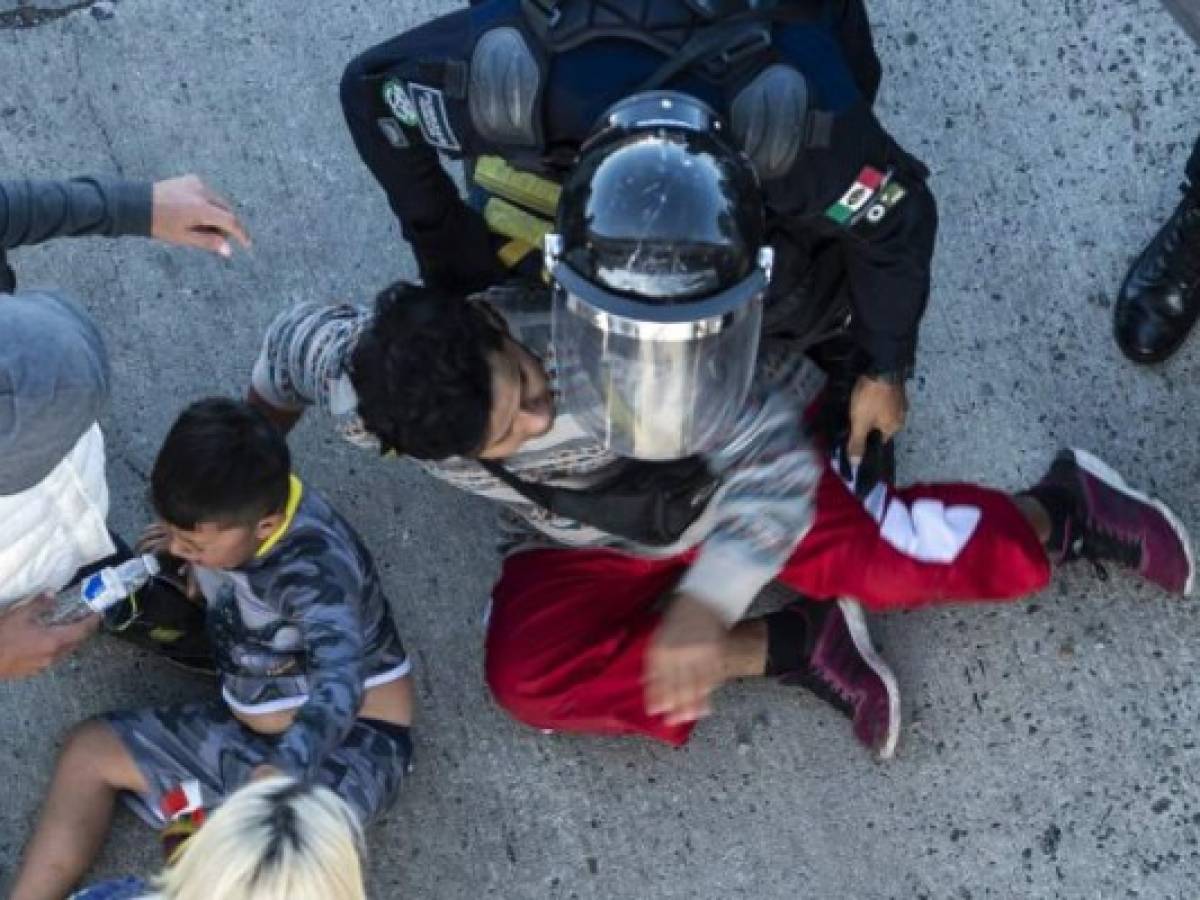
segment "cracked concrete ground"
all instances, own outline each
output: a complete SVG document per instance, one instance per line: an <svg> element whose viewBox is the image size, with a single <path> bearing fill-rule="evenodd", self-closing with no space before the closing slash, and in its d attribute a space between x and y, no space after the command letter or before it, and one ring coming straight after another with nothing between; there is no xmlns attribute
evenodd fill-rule
<svg viewBox="0 0 1200 900"><path fill-rule="evenodd" d="M842 721L817 702L762 683L723 691L717 715L679 752L641 742L541 736L513 724L492 707L480 683L480 618L495 567L490 548L491 512L482 504L336 442L325 423L312 420L293 439L299 467L349 515L379 557L404 635L419 663L419 767L395 813L369 836L374 897L630 900L637 898L1192 898L1200 876L1199 620L1195 603L1171 601L1116 575L1101 582L1084 566L1062 573L1042 595L1020 605L963 607L885 617L876 628L905 688L907 725L898 760L880 768L861 756ZM1160 369L1133 370L1109 340L1113 295L1128 261L1170 210L1200 115L1196 51L1155 0L946 0L931 17L925 0L875 0L872 4L886 73L881 114L903 143L930 164L942 217L933 296L900 464L907 479L974 478L1011 488L1035 479L1059 444L1090 446L1172 503L1199 529L1200 466L1193 448L1200 410L1200 341ZM105 325L117 371L115 404L107 419L115 526L132 534L145 519L145 474L166 426L181 405L201 393L241 391L261 327L282 304L309 299L366 298L412 266L380 193L354 155L336 104L336 81L349 56L452 3L193 3L182 0L122 0L105 21L84 11L0 36L0 172L44 176L95 172L162 177L195 169L237 200L256 239L253 252L227 263L134 240L61 242L14 256L24 284L58 284L82 296ZM46 784L55 748L68 725L102 709L205 695L206 689L113 642L101 640L39 680L0 687L0 774L9 796L0 809L0 870L11 871ZM157 860L150 833L123 814L96 873L147 872ZM22 5L0 0L0 18Z"/></svg>

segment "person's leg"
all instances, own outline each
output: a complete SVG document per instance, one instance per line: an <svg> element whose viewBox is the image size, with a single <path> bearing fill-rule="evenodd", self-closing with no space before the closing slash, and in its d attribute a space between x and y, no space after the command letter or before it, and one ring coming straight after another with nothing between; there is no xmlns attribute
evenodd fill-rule
<svg viewBox="0 0 1200 900"><path fill-rule="evenodd" d="M651 561L604 550L552 550L525 551L508 557L494 591L487 636L485 673L490 688L499 705L520 722L543 729L604 734L643 734L674 745L685 743L693 725L673 725L646 711L643 689L644 656L660 619L659 604L678 581L686 565L686 557ZM734 629L728 641L725 670L729 678L764 674L766 646L762 624L746 623Z"/></svg>
<svg viewBox="0 0 1200 900"><path fill-rule="evenodd" d="M829 467L819 484L815 523L778 578L792 588L812 596L851 596L876 612L957 601L1018 599L1040 590L1050 580L1051 558L1062 563L1081 557L1124 566L1168 591L1187 592L1192 579L1190 539L1176 517L1160 502L1131 489L1113 470L1083 451L1063 451L1039 484L1015 497L970 483L917 485L897 491L881 484L864 502L857 499Z"/></svg>
<svg viewBox="0 0 1200 900"><path fill-rule="evenodd" d="M411 770L413 746L409 727L374 719L360 718L338 747L325 759L315 780L335 793L353 809L360 823L366 826L385 814L395 801L404 782Z"/></svg>
<svg viewBox="0 0 1200 900"><path fill-rule="evenodd" d="M799 592L818 597L852 596L873 612L900 609L955 599L1012 599L1040 589L1049 580L1050 562L1033 528L1009 495L968 484L917 485L897 491L881 483L861 502L829 465L818 486L814 524L780 574L778 579Z"/></svg>
<svg viewBox="0 0 1200 900"><path fill-rule="evenodd" d="M110 726L101 720L90 720L72 730L60 756L50 789L33 836L26 850L11 896L12 900L63 900L85 873L98 852L108 830L116 797L122 791L145 792L147 785L132 756Z"/></svg>
<svg viewBox="0 0 1200 900"><path fill-rule="evenodd" d="M687 740L693 724L673 724L646 711L643 676L647 649L660 620L660 602L678 582L690 556L658 561L639 559L607 551L543 550L509 556L494 591L487 642L486 677L498 704L519 721L544 729L605 734L642 734L677 746ZM723 681L768 675L810 689L853 720L857 737L884 757L892 755L899 727L899 695L894 677L873 649L862 613L852 604L821 603L802 598L776 613L738 624L728 634L724 648Z"/></svg>
<svg viewBox="0 0 1200 900"><path fill-rule="evenodd" d="M1183 185L1183 195L1173 213L1145 247L1128 271L1119 291L1114 310L1114 337L1125 356L1135 363L1148 364L1164 361L1183 344L1200 314L1200 142L1198 138L1185 169L1187 183Z"/></svg>

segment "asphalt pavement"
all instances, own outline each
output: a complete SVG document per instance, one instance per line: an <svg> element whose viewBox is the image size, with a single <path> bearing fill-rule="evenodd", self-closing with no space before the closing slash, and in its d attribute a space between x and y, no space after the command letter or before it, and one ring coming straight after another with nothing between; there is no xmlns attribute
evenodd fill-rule
<svg viewBox="0 0 1200 900"><path fill-rule="evenodd" d="M417 769L395 811L369 835L372 896L383 898L554 900L893 898L1195 898L1200 881L1199 608L1081 565L1059 574L1044 593L1020 604L948 607L880 618L875 629L904 686L906 724L898 759L881 767L859 752L844 721L818 701L765 682L728 688L685 750L638 741L542 735L511 722L491 704L480 678L482 615L495 571L493 511L399 463L375 459L337 441L326 422L312 416L292 438L300 471L351 518L379 559L403 635L418 664ZM1134 369L1110 340L1113 297L1127 264L1172 208L1200 115L1196 49L1156 0L877 0L871 2L885 73L880 116L903 144L929 164L942 218L932 296L899 464L904 480L969 479L1015 489L1037 478L1059 445L1084 445L1166 499L1200 532L1199 340L1161 368ZM106 423L114 526L130 535L147 519L146 475L165 429L186 401L211 393L242 393L264 324L285 304L310 300L369 300L386 283L415 270L381 193L355 155L336 101L340 71L354 53L455 5L447 2L113 0L27 3L0 0L0 174L56 178L91 173L157 178L196 171L235 200L255 238L253 250L228 262L135 239L62 241L13 255L23 285L58 285L84 298L108 335L117 381ZM16 864L65 729L85 716L113 708L211 695L212 689L105 638L48 674L0 689L0 785L0 883ZM149 873L159 862L151 832L122 812L95 874Z"/></svg>

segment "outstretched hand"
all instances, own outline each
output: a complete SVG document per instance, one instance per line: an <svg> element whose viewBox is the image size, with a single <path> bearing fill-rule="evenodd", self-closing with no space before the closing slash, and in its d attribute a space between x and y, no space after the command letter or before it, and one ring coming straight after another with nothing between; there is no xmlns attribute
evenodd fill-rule
<svg viewBox="0 0 1200 900"><path fill-rule="evenodd" d="M232 254L231 239L235 239L245 248L249 248L251 241L229 202L216 193L194 174L157 182L153 186L151 236L164 242L207 250L228 259Z"/></svg>
<svg viewBox="0 0 1200 900"><path fill-rule="evenodd" d="M18 679L34 675L71 653L98 628L100 616L90 615L78 622L61 625L49 625L43 620L54 611L54 597L44 595L0 613L0 680Z"/></svg>

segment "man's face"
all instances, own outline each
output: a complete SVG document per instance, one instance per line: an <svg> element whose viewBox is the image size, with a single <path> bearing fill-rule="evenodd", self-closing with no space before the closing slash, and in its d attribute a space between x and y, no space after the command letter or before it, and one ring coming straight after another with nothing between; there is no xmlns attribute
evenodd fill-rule
<svg viewBox="0 0 1200 900"><path fill-rule="evenodd" d="M554 406L547 378L540 362L522 346L506 336L502 348L489 356L492 373L492 409L482 450L476 455L483 459L504 459L514 454L526 441L545 435L554 423Z"/></svg>
<svg viewBox="0 0 1200 900"><path fill-rule="evenodd" d="M189 563L210 569L231 569L239 567L253 559L260 546L280 525L281 517L276 515L262 519L255 525L228 525L212 523L198 523L194 529L183 529L164 522L169 539L167 550L170 554Z"/></svg>

